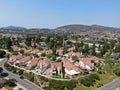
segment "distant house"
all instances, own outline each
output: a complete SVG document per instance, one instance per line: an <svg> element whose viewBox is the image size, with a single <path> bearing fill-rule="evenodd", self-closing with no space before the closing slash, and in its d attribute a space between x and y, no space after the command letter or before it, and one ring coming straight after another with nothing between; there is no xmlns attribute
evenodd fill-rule
<svg viewBox="0 0 120 90"><path fill-rule="evenodd" d="M74 47L70 47L72 48L68 48L68 50L69 52L74 50L76 48Z"/></svg>
<svg viewBox="0 0 120 90"><path fill-rule="evenodd" d="M80 52L69 52L65 54L64 57L66 59L72 59L72 56L77 56L78 58L82 57L82 56Z"/></svg>
<svg viewBox="0 0 120 90"><path fill-rule="evenodd" d="M81 68L83 68L87 70L93 70L94 68L94 62L98 62L98 58L80 58L79 60L79 64Z"/></svg>
<svg viewBox="0 0 120 90"><path fill-rule="evenodd" d="M36 66L39 61L39 58L35 58L31 59L31 60L27 62L27 66L33 67L31 66Z"/></svg>
<svg viewBox="0 0 120 90"><path fill-rule="evenodd" d="M27 49L23 52L27 53L31 53L32 51L32 49Z"/></svg>
<svg viewBox="0 0 120 90"><path fill-rule="evenodd" d="M43 51L40 51L36 54L38 55L45 54L45 50L41 50Z"/></svg>
<svg viewBox="0 0 120 90"><path fill-rule="evenodd" d="M35 50L31 51L31 54L36 54L40 51L37 49L33 49Z"/></svg>
<svg viewBox="0 0 120 90"><path fill-rule="evenodd" d="M24 56L21 54L17 55L14 55L10 56L10 57L8 61L9 63L13 63L17 61L18 60L22 59Z"/></svg>
<svg viewBox="0 0 120 90"><path fill-rule="evenodd" d="M16 61L16 64L21 65L26 65L29 60L30 62L31 58L30 56L25 56L25 57L21 59Z"/></svg>
<svg viewBox="0 0 120 90"><path fill-rule="evenodd" d="M12 46L10 47L14 50L12 51L19 51L20 49L20 48L16 46Z"/></svg>
<svg viewBox="0 0 120 90"><path fill-rule="evenodd" d="M50 65L51 59L45 59L43 60L39 60L39 62L37 64L36 70L41 73L45 71L49 66L50 68Z"/></svg>
<svg viewBox="0 0 120 90"><path fill-rule="evenodd" d="M53 53L54 52L50 49L51 50L46 50L45 53L47 55L49 55Z"/></svg>
<svg viewBox="0 0 120 90"><path fill-rule="evenodd" d="M20 48L21 51L22 49L25 53L27 50L26 48Z"/></svg>
<svg viewBox="0 0 120 90"><path fill-rule="evenodd" d="M63 54L63 50L62 49L58 49L57 51L56 49L56 53L58 56L62 56Z"/></svg>
<svg viewBox="0 0 120 90"><path fill-rule="evenodd" d="M50 66L52 75L60 75L62 72L62 62L53 62L53 64L52 62Z"/></svg>
<svg viewBox="0 0 120 90"><path fill-rule="evenodd" d="M14 90L12 88L8 86L5 86L0 89L1 90Z"/></svg>
<svg viewBox="0 0 120 90"><path fill-rule="evenodd" d="M67 75L72 76L80 74L81 71L79 67L75 66L72 62L68 61L66 62L64 62L63 66L65 69L66 76Z"/></svg>

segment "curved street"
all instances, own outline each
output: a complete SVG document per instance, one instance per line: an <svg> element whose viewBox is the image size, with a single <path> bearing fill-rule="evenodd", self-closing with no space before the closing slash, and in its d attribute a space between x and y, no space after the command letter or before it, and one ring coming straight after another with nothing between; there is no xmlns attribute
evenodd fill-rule
<svg viewBox="0 0 120 90"><path fill-rule="evenodd" d="M18 83L24 87L29 90L44 90L42 88L29 81L24 79L20 79L20 77L19 76L12 73L8 71L4 68L4 63L8 60L5 59L0 61L0 65L3 69L4 74L5 73L8 73L8 76L7 77L11 79L13 78L17 80L17 84Z"/></svg>
<svg viewBox="0 0 120 90"><path fill-rule="evenodd" d="M115 79L111 82L97 89L98 90L120 90L120 77L116 79Z"/></svg>

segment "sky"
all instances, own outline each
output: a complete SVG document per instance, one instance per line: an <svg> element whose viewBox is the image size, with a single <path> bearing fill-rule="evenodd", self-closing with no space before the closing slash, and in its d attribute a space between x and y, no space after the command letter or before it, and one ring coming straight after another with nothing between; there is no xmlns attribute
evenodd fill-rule
<svg viewBox="0 0 120 90"><path fill-rule="evenodd" d="M113 27L120 27L120 0L0 0L0 27L4 27L12 25L15 26L20 26L30 28L55 28L61 26L72 24L77 24L90 25L95 24Z"/></svg>

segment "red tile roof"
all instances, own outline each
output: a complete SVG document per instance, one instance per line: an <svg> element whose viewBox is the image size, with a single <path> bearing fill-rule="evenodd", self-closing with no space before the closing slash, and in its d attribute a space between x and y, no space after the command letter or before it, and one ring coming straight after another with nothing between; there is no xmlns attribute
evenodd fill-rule
<svg viewBox="0 0 120 90"><path fill-rule="evenodd" d="M73 62L67 61L66 64L65 62L63 66L68 70L75 70L77 72L81 71L80 70L80 68L79 68L72 63Z"/></svg>
<svg viewBox="0 0 120 90"><path fill-rule="evenodd" d="M58 49L57 51L56 49L56 53L61 56L62 54L63 56L63 50L62 49Z"/></svg>
<svg viewBox="0 0 120 90"><path fill-rule="evenodd" d="M30 63L31 67L32 66L38 65L37 64L39 60L39 58L33 58Z"/></svg>
<svg viewBox="0 0 120 90"><path fill-rule="evenodd" d="M74 67L74 64L69 61L65 62L63 66L66 68L68 69L66 70L69 70Z"/></svg>
<svg viewBox="0 0 120 90"><path fill-rule="evenodd" d="M19 60L19 62L23 62L22 63L26 62L32 58L28 56L25 57Z"/></svg>
<svg viewBox="0 0 120 90"><path fill-rule="evenodd" d="M73 56L77 56L79 58L81 56L80 52L76 52L70 51L72 52L68 52L66 55L70 56L69 57Z"/></svg>
<svg viewBox="0 0 120 90"><path fill-rule="evenodd" d="M49 64L51 60L49 59L45 59L43 60L39 60L39 63L38 61L37 65L39 68L41 64L42 65Z"/></svg>
<svg viewBox="0 0 120 90"><path fill-rule="evenodd" d="M39 50L38 49L34 49L34 50L30 52L33 54L35 54L39 52Z"/></svg>
<svg viewBox="0 0 120 90"><path fill-rule="evenodd" d="M28 49L24 52L27 53L33 52L32 51L32 49Z"/></svg>
<svg viewBox="0 0 120 90"><path fill-rule="evenodd" d="M15 61L23 58L24 56L21 54L17 55L18 56L14 55L10 56L10 57L8 61L9 62L15 62Z"/></svg>
<svg viewBox="0 0 120 90"><path fill-rule="evenodd" d="M58 68L62 70L62 62L55 62L51 63L51 68L53 68L57 69Z"/></svg>
<svg viewBox="0 0 120 90"><path fill-rule="evenodd" d="M8 86L5 86L0 89L1 90L14 90L12 88Z"/></svg>
<svg viewBox="0 0 120 90"><path fill-rule="evenodd" d="M50 49L51 50L46 50L45 54L48 55L53 53L54 52Z"/></svg>
<svg viewBox="0 0 120 90"><path fill-rule="evenodd" d="M91 60L92 61L98 61L98 58L80 58L81 61L86 65L91 66L92 64Z"/></svg>
<svg viewBox="0 0 120 90"><path fill-rule="evenodd" d="M19 51L20 49L20 48L16 46L12 46L10 47L14 50L12 51Z"/></svg>

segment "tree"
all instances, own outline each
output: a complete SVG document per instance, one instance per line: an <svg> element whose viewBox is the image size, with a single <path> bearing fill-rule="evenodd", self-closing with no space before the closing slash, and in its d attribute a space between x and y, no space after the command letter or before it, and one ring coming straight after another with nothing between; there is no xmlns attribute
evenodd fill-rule
<svg viewBox="0 0 120 90"><path fill-rule="evenodd" d="M7 59L8 58L10 57L10 54L7 54L5 55Z"/></svg>
<svg viewBox="0 0 120 90"><path fill-rule="evenodd" d="M88 54L89 49L89 45L87 44L85 44L83 51L83 53Z"/></svg>
<svg viewBox="0 0 120 90"><path fill-rule="evenodd" d="M0 67L0 73L2 73L3 69L4 68Z"/></svg>
<svg viewBox="0 0 120 90"><path fill-rule="evenodd" d="M20 53L23 54L24 54L24 50L20 50Z"/></svg>
<svg viewBox="0 0 120 90"><path fill-rule="evenodd" d="M76 56L72 56L72 60L75 61L79 60L78 59L78 57Z"/></svg>
<svg viewBox="0 0 120 90"><path fill-rule="evenodd" d="M21 88L17 89L20 90L24 90Z"/></svg>
<svg viewBox="0 0 120 90"><path fill-rule="evenodd" d="M116 45L114 51L115 52L120 52L120 43Z"/></svg>
<svg viewBox="0 0 120 90"><path fill-rule="evenodd" d="M96 80L100 80L99 76L96 74L90 74L90 75L85 77L80 80L80 81L83 85L88 87L93 86L96 81Z"/></svg>
<svg viewBox="0 0 120 90"><path fill-rule="evenodd" d="M9 49L11 48L12 44L12 42L10 38L6 38L5 43L6 48Z"/></svg>
<svg viewBox="0 0 120 90"><path fill-rule="evenodd" d="M82 48L84 44L82 40L80 44L81 46Z"/></svg>
<svg viewBox="0 0 120 90"><path fill-rule="evenodd" d="M13 82L15 81L10 80L6 80L5 85L7 85L11 87L13 87L17 85Z"/></svg>
<svg viewBox="0 0 120 90"><path fill-rule="evenodd" d="M65 45L63 49L63 54L66 54L67 52L67 47Z"/></svg>
<svg viewBox="0 0 120 90"><path fill-rule="evenodd" d="M21 75L22 75L24 71L23 70L19 70L18 74Z"/></svg>
<svg viewBox="0 0 120 90"><path fill-rule="evenodd" d="M92 47L92 55L95 56L96 55L95 46L95 42Z"/></svg>
<svg viewBox="0 0 120 90"><path fill-rule="evenodd" d="M118 76L120 76L120 63L116 63L118 64L115 64L113 68L113 72Z"/></svg>
<svg viewBox="0 0 120 90"><path fill-rule="evenodd" d="M0 58L4 58L4 57L6 53L6 52L1 50L0 53Z"/></svg>
<svg viewBox="0 0 120 90"><path fill-rule="evenodd" d="M56 55L56 49L55 45L52 49L53 53L53 55Z"/></svg>

